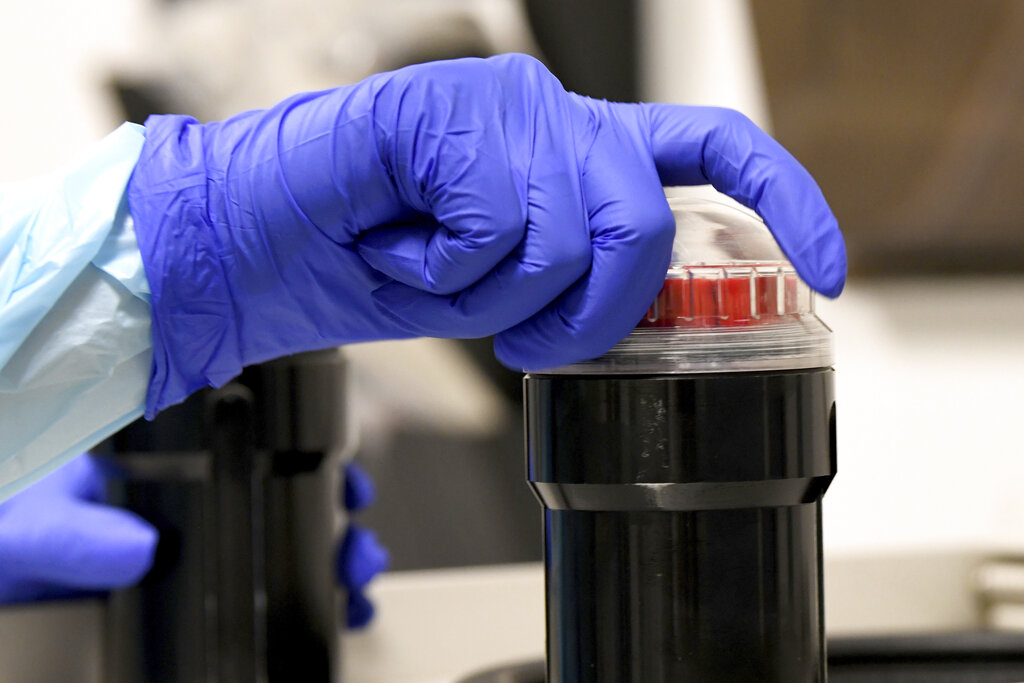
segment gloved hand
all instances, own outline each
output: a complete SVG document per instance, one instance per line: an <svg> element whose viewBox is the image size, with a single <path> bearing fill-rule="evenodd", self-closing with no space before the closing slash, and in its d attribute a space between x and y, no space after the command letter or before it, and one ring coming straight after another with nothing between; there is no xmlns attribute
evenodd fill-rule
<svg viewBox="0 0 1024 683"><path fill-rule="evenodd" d="M78 457L30 487L0 504L0 604L83 597L129 586L141 580L151 567L158 539L157 529L130 511L104 504L106 479L99 465L87 454ZM373 532L351 523L337 551L336 578L348 591L347 623L352 627L363 627L373 617L373 607L365 595L365 588L373 578L387 567L388 556ZM353 513L373 503L373 482L361 469L351 464L345 469L344 506Z"/></svg>
<svg viewBox="0 0 1024 683"><path fill-rule="evenodd" d="M352 514L372 504L375 499L375 492L370 478L358 465L351 463L346 466L343 497L346 510L351 514L346 533L338 549L336 571L339 583L348 590L347 623L350 628L360 628L368 624L374 613L373 605L366 596L365 588L375 576L386 569L389 561L389 554L380 544L374 532L351 522Z"/></svg>
<svg viewBox="0 0 1024 683"><path fill-rule="evenodd" d="M84 454L76 458L33 485L0 504L0 604L77 597L99 593L131 585L140 580L151 567L157 542L157 532L152 526L131 512L104 504L105 479L96 461Z"/></svg>
<svg viewBox="0 0 1024 683"><path fill-rule="evenodd" d="M669 259L674 223L661 186L709 183L760 213L803 279L820 292L838 296L846 275L845 249L836 222L816 184L791 155L739 113L715 108L612 103L570 94L539 62L519 54L499 57L428 63L374 76L352 86L295 96L271 108L204 125L183 116L149 118L146 143L129 185L128 198L151 288L155 357L147 404L147 417L205 384L222 385L245 365L296 352L351 342L416 335L475 337L496 334L495 351L500 361L513 368L551 367L602 354L636 325L661 287Z"/></svg>

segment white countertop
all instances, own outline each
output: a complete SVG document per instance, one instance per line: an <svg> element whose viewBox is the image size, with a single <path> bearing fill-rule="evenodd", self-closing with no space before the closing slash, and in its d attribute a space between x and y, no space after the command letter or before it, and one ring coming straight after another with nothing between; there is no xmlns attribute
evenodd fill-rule
<svg viewBox="0 0 1024 683"><path fill-rule="evenodd" d="M543 658L545 644L543 567L537 563L390 573L374 584L371 594L377 608L376 618L367 630L347 634L343 639L344 682L349 683L450 683L478 669L485 669L504 663Z"/></svg>

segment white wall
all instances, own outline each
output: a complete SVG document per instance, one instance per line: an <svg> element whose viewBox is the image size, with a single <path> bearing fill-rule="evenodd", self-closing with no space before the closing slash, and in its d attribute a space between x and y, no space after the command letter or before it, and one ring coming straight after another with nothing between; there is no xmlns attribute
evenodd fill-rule
<svg viewBox="0 0 1024 683"><path fill-rule="evenodd" d="M852 283L838 301L819 300L819 314L836 331L839 473L825 500L825 544L833 552L994 544L1024 548L1024 391L1024 278L913 278Z"/></svg>
<svg viewBox="0 0 1024 683"><path fill-rule="evenodd" d="M129 51L137 33L141 14L145 10L146 0L96 0L92 2L75 2L71 0L0 0L0 119L0 180L17 180L48 171L68 159L78 150L112 130L118 123L116 110L104 90L107 67Z"/></svg>

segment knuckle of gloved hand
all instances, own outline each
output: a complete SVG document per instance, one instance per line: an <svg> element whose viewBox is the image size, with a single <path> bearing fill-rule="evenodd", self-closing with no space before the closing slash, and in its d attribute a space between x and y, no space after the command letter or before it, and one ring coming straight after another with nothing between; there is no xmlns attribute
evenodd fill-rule
<svg viewBox="0 0 1024 683"><path fill-rule="evenodd" d="M489 59L490 63L506 71L519 73L521 75L534 77L543 74L551 74L548 70L539 60L532 56L521 53L508 53Z"/></svg>
<svg viewBox="0 0 1024 683"><path fill-rule="evenodd" d="M629 223L636 228L636 238L641 249L648 253L652 250L670 248L675 235L675 220L667 201L657 198L652 201L638 202L631 207Z"/></svg>
<svg viewBox="0 0 1024 683"><path fill-rule="evenodd" d="M520 243L527 231L527 222L525 212L521 211L518 202L518 197L510 196L500 205L494 201L496 209L499 205L503 210L493 211L473 234L462 237L460 241L467 253L473 254L483 249L489 249L505 254L511 251ZM495 172L503 175L504 168Z"/></svg>
<svg viewBox="0 0 1024 683"><path fill-rule="evenodd" d="M537 92L565 94L564 88L559 80L541 61L530 55L519 53L511 53L489 58L489 62L495 69L504 86L514 92L527 89Z"/></svg>
<svg viewBox="0 0 1024 683"><path fill-rule="evenodd" d="M550 268L561 273L567 273L578 277L587 271L592 263L593 255L593 249L588 230L585 225L582 230L578 231L573 230L573 235L563 243L562 248L549 256Z"/></svg>
<svg viewBox="0 0 1024 683"><path fill-rule="evenodd" d="M719 107L709 107L708 110L715 134L729 137L734 139L741 137L752 137L762 133L761 129L745 114L735 109Z"/></svg>
<svg viewBox="0 0 1024 683"><path fill-rule="evenodd" d="M437 106L443 102L450 104L461 103L460 94L471 91L481 97L464 100L475 105L488 102L484 95L495 90L498 85L498 81L492 69L485 60L476 58L465 59L438 61L429 64L427 77L415 80L415 84L423 89L424 93L431 96L430 105Z"/></svg>
<svg viewBox="0 0 1024 683"><path fill-rule="evenodd" d="M454 122L461 126L468 123L480 123L488 118L481 113L499 107L500 84L491 67L483 59L467 58L466 59L438 61L406 67L390 73L377 87L372 113L377 133L396 140L410 141L409 135L425 132L441 132ZM418 142L423 145L427 140L419 137Z"/></svg>

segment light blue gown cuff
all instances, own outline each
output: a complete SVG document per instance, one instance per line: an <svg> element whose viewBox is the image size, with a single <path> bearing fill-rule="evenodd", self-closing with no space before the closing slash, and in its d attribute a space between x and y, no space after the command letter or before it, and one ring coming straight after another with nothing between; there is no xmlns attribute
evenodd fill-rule
<svg viewBox="0 0 1024 683"><path fill-rule="evenodd" d="M24 183L0 185L0 435L0 501L140 416L152 365L149 290L125 198L126 186L142 148L144 134L141 126L125 124L65 169L47 177Z"/></svg>

